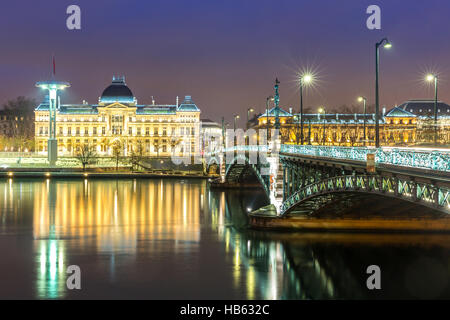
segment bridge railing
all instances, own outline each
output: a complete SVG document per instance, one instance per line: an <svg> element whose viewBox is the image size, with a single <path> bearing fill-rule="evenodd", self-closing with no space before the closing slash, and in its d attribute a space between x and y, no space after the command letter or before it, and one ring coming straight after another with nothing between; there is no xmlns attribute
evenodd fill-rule
<svg viewBox="0 0 450 320"><path fill-rule="evenodd" d="M281 145L280 153L287 153L320 157L360 161L367 161L367 154L375 154L375 164L385 164L397 166L410 167L440 171L450 172L450 150L415 149L411 148L386 148L360 147L321 146L301 145Z"/></svg>
<svg viewBox="0 0 450 320"><path fill-rule="evenodd" d="M235 146L226 148L222 148L220 147L210 151L206 152L205 151L205 156L209 157L223 153L232 152L267 152L271 149L266 145L237 145L239 146Z"/></svg>

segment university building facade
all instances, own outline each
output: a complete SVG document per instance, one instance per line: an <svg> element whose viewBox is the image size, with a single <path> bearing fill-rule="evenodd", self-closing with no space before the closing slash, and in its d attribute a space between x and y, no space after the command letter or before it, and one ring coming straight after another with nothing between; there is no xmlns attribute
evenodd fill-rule
<svg viewBox="0 0 450 320"><path fill-rule="evenodd" d="M190 96L186 96L183 102L172 105L165 105L155 104L154 100L151 105L141 105L126 84L123 77L113 77L112 83L103 92L97 104L61 104L56 112L56 138L58 142L58 154L62 156L75 156L82 146L91 146L99 156L111 156L115 151L125 156L138 149L145 156L153 156L168 157L174 154L181 155L188 153L193 155L197 153L199 149L198 137L200 132L200 110ZM49 135L49 105L48 98L35 109L35 151L46 155Z"/></svg>

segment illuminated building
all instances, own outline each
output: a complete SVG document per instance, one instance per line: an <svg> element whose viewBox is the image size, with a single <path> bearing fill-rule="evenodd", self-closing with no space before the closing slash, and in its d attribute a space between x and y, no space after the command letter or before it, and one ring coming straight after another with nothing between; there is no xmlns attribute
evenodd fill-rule
<svg viewBox="0 0 450 320"><path fill-rule="evenodd" d="M304 122L303 135L305 144L316 144L351 146L364 145L364 121L366 133L366 145L374 145L375 137L375 114L371 113L363 114L358 113L350 114L328 113L304 114ZM383 113L380 122L380 140L385 145L401 145L430 142L432 137L432 126L434 107L434 100L410 100ZM297 124L299 115L280 109L279 117L281 126L280 131L283 143L296 143ZM450 141L450 106L443 102L438 102L438 119L439 141ZM273 107L267 116L266 112L260 115L254 129L266 129L268 119L270 128L274 128L275 120L275 113Z"/></svg>
<svg viewBox="0 0 450 320"><path fill-rule="evenodd" d="M112 83L103 92L97 104L60 104L56 111L56 138L58 142L58 154L65 156L75 155L81 146L92 146L98 155L112 155L114 145L118 145L121 154L125 156L140 146L144 156L171 156L173 152L184 154L188 152L194 154L198 147L197 138L200 128L200 110L190 96L186 96L181 104L177 103L172 105L155 104L154 99L150 105L141 105L126 84L123 77L113 77ZM49 102L48 97L35 110L35 147L37 152L46 153L49 134Z"/></svg>

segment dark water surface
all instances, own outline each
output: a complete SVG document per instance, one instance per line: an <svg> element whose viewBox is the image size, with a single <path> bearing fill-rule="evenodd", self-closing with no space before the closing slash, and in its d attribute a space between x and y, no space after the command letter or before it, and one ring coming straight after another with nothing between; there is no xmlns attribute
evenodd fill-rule
<svg viewBox="0 0 450 320"><path fill-rule="evenodd" d="M67 298L207 299L279 299L430 298L450 298L450 237L445 234L412 235L312 233L281 233L250 230L246 224L246 212L266 204L264 195L259 191L237 192L210 192L207 181L191 180L28 180L0 180L0 298L35 298L42 299ZM366 268L373 264L381 267L381 290L369 291L366 286ZM68 265L78 265L81 269L81 290L68 290L66 286Z"/></svg>

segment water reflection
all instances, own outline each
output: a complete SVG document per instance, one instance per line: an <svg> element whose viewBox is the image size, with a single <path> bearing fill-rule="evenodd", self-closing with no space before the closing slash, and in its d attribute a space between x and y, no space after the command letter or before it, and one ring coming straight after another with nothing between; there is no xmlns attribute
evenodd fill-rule
<svg viewBox="0 0 450 320"><path fill-rule="evenodd" d="M1 281L12 285L0 287L0 298L83 298L266 299L308 299L449 298L450 237L446 235L384 235L284 233L250 230L247 226L247 211L266 205L263 193L253 190L246 192L212 192L206 181L148 180L13 180L0 180L0 245L3 261L0 265ZM378 264L382 270L382 290L377 292L367 291L365 269L371 264ZM77 292L66 289L67 267L73 264L80 265L82 272L82 290Z"/></svg>

